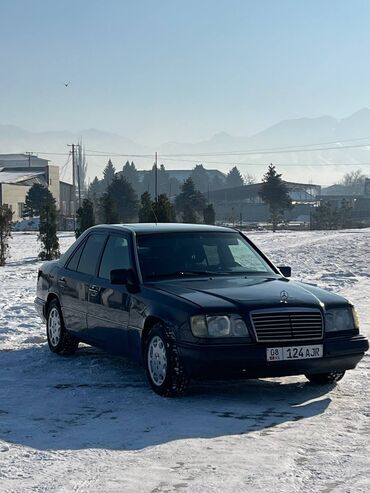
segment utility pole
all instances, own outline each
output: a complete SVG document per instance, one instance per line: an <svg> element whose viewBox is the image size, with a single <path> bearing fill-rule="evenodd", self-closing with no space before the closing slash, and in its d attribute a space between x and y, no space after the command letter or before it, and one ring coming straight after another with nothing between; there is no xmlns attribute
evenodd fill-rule
<svg viewBox="0 0 370 493"><path fill-rule="evenodd" d="M157 203L158 199L158 156L156 151L155 153L155 203Z"/></svg>
<svg viewBox="0 0 370 493"><path fill-rule="evenodd" d="M80 208L81 206L81 191L80 176L80 172L81 160L82 156L81 155L81 151L82 151L79 144L78 143L79 155L79 159L77 163L77 175L78 193L78 204Z"/></svg>
<svg viewBox="0 0 370 493"><path fill-rule="evenodd" d="M32 153L30 152L26 152L26 153L28 156L28 166L30 169L31 165L31 155Z"/></svg>
<svg viewBox="0 0 370 493"><path fill-rule="evenodd" d="M70 144L72 145L67 145L72 148L72 182L73 202L73 212L72 216L73 218L74 230L76 230L76 180L75 159L75 144Z"/></svg>

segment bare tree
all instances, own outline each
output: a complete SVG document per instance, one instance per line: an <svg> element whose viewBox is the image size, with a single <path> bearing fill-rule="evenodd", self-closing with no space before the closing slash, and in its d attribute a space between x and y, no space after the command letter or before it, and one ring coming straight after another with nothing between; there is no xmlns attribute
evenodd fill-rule
<svg viewBox="0 0 370 493"><path fill-rule="evenodd" d="M365 180L367 177L362 171L361 169L357 169L357 170L346 173L341 180L340 184L344 186L354 195L360 195L364 193L364 188Z"/></svg>
<svg viewBox="0 0 370 493"><path fill-rule="evenodd" d="M250 185L256 183L256 177L253 175L249 173L247 173L243 175L243 178L245 185Z"/></svg>

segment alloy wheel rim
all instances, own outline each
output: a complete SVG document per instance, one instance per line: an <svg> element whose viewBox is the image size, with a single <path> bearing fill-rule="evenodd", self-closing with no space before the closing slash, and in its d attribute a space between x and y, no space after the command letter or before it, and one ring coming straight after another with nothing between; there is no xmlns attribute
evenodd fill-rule
<svg viewBox="0 0 370 493"><path fill-rule="evenodd" d="M61 337L61 321L60 316L58 311L54 306L49 313L48 322L48 332L49 340L52 346L56 347L60 341Z"/></svg>
<svg viewBox="0 0 370 493"><path fill-rule="evenodd" d="M154 384L158 386L162 385L166 377L167 373L167 357L165 345L161 337L156 336L151 339L149 345L147 357L149 373L152 380Z"/></svg>

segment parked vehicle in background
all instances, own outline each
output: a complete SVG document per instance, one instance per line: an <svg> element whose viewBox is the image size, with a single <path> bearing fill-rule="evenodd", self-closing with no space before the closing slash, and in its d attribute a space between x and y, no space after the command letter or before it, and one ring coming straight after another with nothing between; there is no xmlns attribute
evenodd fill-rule
<svg viewBox="0 0 370 493"><path fill-rule="evenodd" d="M192 379L269 377L304 374L313 383L334 383L341 379L346 371L355 367L369 347L367 339L359 334L359 323L354 307L345 298L314 286L290 280L290 267L277 267L242 233L230 228L201 225L173 224L132 224L128 225L101 225L88 229L59 260L43 263L38 274L36 305L39 313L46 321L48 342L51 351L64 355L73 354L81 341L101 348L115 354L132 357L144 364L150 386L159 395L171 396L183 393Z"/></svg>

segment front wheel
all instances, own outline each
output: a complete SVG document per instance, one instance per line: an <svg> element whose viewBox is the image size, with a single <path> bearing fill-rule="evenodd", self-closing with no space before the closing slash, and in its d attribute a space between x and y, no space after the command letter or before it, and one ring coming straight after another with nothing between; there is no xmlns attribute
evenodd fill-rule
<svg viewBox="0 0 370 493"><path fill-rule="evenodd" d="M65 355L71 355L75 353L78 347L78 340L66 330L61 310L58 302L54 299L49 304L47 312L47 339L50 350L55 353Z"/></svg>
<svg viewBox="0 0 370 493"><path fill-rule="evenodd" d="M181 395L185 392L188 386L188 379L181 364L174 336L172 332L163 324L156 324L150 332L145 345L145 364L148 381L152 389L159 395L169 397Z"/></svg>
<svg viewBox="0 0 370 493"><path fill-rule="evenodd" d="M320 385L329 384L333 384L341 380L345 374L345 370L341 372L335 372L316 374L307 374L305 375L306 377L311 383Z"/></svg>

